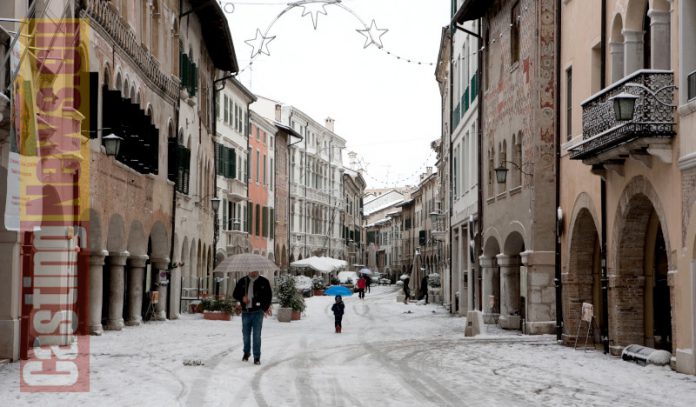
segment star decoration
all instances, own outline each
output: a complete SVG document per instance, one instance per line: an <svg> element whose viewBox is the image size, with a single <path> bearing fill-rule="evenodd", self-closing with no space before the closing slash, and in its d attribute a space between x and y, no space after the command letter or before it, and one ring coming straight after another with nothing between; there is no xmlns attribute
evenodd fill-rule
<svg viewBox="0 0 696 407"><path fill-rule="evenodd" d="M381 29L377 28L376 24L374 19L373 19L369 28L355 30L367 38L364 47L366 48L373 44L379 49L383 48L381 37L389 31L388 29Z"/></svg>
<svg viewBox="0 0 696 407"><path fill-rule="evenodd" d="M268 49L268 45L272 40L276 38L275 36L265 37L257 27L255 38L244 41L247 45L252 47L251 59L252 58L259 54L265 54L269 56L271 55Z"/></svg>
<svg viewBox="0 0 696 407"><path fill-rule="evenodd" d="M327 15L325 7L326 3L320 2L322 3L307 3L301 6L303 9L302 13L302 17L303 17L309 14L312 20L313 26L315 30L317 29L318 19L319 14Z"/></svg>

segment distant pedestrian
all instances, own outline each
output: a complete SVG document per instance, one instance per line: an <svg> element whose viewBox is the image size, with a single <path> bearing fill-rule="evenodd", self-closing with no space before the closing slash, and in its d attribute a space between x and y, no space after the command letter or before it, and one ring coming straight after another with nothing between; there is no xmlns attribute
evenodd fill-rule
<svg viewBox="0 0 696 407"><path fill-rule="evenodd" d="M371 276L369 275L364 275L366 283L366 291L369 292L370 292L371 282Z"/></svg>
<svg viewBox="0 0 696 407"><path fill-rule="evenodd" d="M335 333L341 333L342 327L342 318L344 314L345 305L342 301L342 297L338 294L335 298L335 302L332 307L333 312L335 317Z"/></svg>
<svg viewBox="0 0 696 407"><path fill-rule="evenodd" d="M403 281L404 300L404 304L408 304L408 302L410 295L410 287L409 289L410 278L407 276Z"/></svg>
<svg viewBox="0 0 696 407"><path fill-rule="evenodd" d="M357 282L357 286L360 299L364 299L365 293L366 284L366 280L364 275L361 275Z"/></svg>
<svg viewBox="0 0 696 407"><path fill-rule="evenodd" d="M419 300L421 299L425 299L425 304L428 304L428 277L424 275L421 281L420 293Z"/></svg>
<svg viewBox="0 0 696 407"><path fill-rule="evenodd" d="M254 364L259 365L261 353L261 333L264 316L271 316L271 309L272 291L269 281L264 277L259 275L259 271L253 271L238 281L233 293L233 297L239 302L242 314L243 352L243 361L248 361L251 351L252 333L253 331L253 348Z"/></svg>

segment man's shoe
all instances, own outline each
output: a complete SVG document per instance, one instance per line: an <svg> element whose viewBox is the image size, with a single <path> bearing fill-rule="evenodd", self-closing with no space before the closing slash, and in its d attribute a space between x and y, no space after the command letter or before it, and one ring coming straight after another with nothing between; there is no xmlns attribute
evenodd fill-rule
<svg viewBox="0 0 696 407"><path fill-rule="evenodd" d="M244 353L242 360L243 361L245 362L249 360L250 354L248 353Z"/></svg>
<svg viewBox="0 0 696 407"><path fill-rule="evenodd" d="M254 363L255 365L259 365L261 364L260 362L260 358L254 358Z"/></svg>

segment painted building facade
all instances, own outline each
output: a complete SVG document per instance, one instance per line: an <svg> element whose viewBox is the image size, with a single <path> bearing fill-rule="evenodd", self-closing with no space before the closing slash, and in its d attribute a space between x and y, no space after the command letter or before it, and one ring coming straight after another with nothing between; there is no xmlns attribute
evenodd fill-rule
<svg viewBox="0 0 696 407"><path fill-rule="evenodd" d="M483 43L482 86L483 100L479 100L483 121L479 123L483 153L481 169L484 173L483 198L483 253L479 260L482 272L482 292L484 319L489 323L496 322L505 329L521 329L527 333L550 333L557 330L555 284L555 216L556 201L555 138L555 0L493 1L466 0L454 18L459 24L481 18ZM506 182L497 182L495 168L506 170Z"/></svg>

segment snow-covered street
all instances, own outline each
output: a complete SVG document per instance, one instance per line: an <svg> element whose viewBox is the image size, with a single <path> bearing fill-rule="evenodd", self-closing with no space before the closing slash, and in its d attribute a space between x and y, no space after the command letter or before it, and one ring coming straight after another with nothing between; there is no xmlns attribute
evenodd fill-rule
<svg viewBox="0 0 696 407"><path fill-rule="evenodd" d="M423 406L696 406L696 378L674 373L669 368L643 367L595 352L582 352L558 345L553 336L522 336L489 328L489 333L473 338L464 338L465 319L450 316L442 307L396 303L396 287L374 287L363 302L355 296L347 298L343 334L334 333L331 297L314 297L307 300L308 308L302 320L283 324L272 318L264 322L261 367L241 360L241 319L235 316L231 322L205 321L199 315L185 316L178 321L156 322L92 338L91 392L79 394L25 394L19 392L19 364L0 366L0 386L3 406L37 405L70 406L82 405L119 406ZM184 366L185 360L202 360L203 366Z"/></svg>

